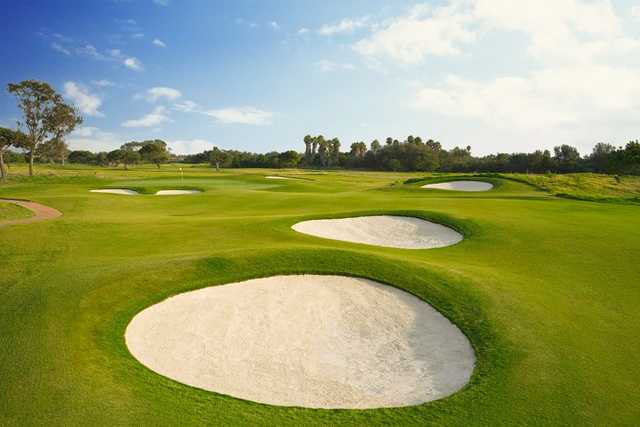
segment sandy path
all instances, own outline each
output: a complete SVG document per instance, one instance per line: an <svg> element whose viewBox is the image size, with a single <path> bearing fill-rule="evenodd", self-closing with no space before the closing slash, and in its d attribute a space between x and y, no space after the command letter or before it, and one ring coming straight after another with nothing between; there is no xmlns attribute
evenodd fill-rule
<svg viewBox="0 0 640 427"><path fill-rule="evenodd" d="M493 188L492 184L487 182L477 181L462 180L460 181L452 181L439 183L429 184L423 186L420 188L445 190L454 191L475 192L479 192L491 190Z"/></svg>
<svg viewBox="0 0 640 427"><path fill-rule="evenodd" d="M206 288L177 295L145 309L134 317L125 331L126 344L133 356L153 371L183 383L204 389L267 404L324 408L367 408L409 406L445 397L462 388L469 381L475 362L473 348L460 330L431 306L407 292L369 280L342 276L295 275L277 276Z"/></svg>
<svg viewBox="0 0 640 427"><path fill-rule="evenodd" d="M26 224L33 223L56 218L62 216L61 212L53 208L35 202L20 200L0 198L0 201L16 204L29 210L34 214L32 217L13 220L0 221L0 227L22 224Z"/></svg>
<svg viewBox="0 0 640 427"><path fill-rule="evenodd" d="M463 236L456 231L448 227L418 218L401 216L377 215L335 219L311 220L297 223L292 226L293 230L310 235L329 239L404 249L426 249L450 246L462 240Z"/></svg>

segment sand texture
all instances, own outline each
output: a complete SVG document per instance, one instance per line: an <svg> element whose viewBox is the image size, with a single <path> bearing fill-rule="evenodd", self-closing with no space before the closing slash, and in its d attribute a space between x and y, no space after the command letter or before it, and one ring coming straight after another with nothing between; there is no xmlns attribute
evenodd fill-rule
<svg viewBox="0 0 640 427"><path fill-rule="evenodd" d="M478 192L491 190L493 187L492 183L477 181L449 181L451 182L446 182L430 184L425 185L420 188L434 189L455 191L474 192Z"/></svg>
<svg viewBox="0 0 640 427"><path fill-rule="evenodd" d="M204 389L267 404L321 408L371 408L415 405L447 396L462 388L469 380L475 363L474 352L468 340L456 326L425 302L404 291L366 279L338 276L298 275L294 276L277 276L206 288L171 297L138 313L128 325L125 335L126 343L133 356L153 371L183 383Z"/></svg>
<svg viewBox="0 0 640 427"><path fill-rule="evenodd" d="M448 227L421 219L410 217L382 215L378 216L367 216L336 219L329 219L305 221L295 224L292 228L296 231L318 237L330 239L388 247L410 249L425 249L449 246L461 241L463 237L460 233Z"/></svg>

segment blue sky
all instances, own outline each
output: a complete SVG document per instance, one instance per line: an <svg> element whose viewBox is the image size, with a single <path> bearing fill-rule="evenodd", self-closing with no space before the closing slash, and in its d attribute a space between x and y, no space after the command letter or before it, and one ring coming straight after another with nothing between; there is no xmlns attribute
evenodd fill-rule
<svg viewBox="0 0 640 427"><path fill-rule="evenodd" d="M569 142L586 153L596 141L620 144L640 136L640 1L568 0L517 2L506 0L384 1L240 1L140 0L66 1L3 1L6 26L2 27L0 80L5 84L31 78L47 81L82 111L86 123L67 139L73 149L110 150L129 140L160 138L169 142L174 153L193 153L215 146L260 152L302 148L301 138L308 133L340 138L345 151L352 141L416 135L440 140L445 147L472 145L474 153L529 151ZM13 97L4 90L0 95L0 125L13 127L19 115Z"/></svg>

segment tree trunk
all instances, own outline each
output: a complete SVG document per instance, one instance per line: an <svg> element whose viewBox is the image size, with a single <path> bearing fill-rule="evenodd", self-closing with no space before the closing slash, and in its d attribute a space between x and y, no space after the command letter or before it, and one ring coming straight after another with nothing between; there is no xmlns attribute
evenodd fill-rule
<svg viewBox="0 0 640 427"><path fill-rule="evenodd" d="M3 182L5 181L6 177L4 159L4 150L0 150L0 181Z"/></svg>
<svg viewBox="0 0 640 427"><path fill-rule="evenodd" d="M216 171L219 172L219 162L216 161Z"/></svg>
<svg viewBox="0 0 640 427"><path fill-rule="evenodd" d="M34 150L31 150L29 153L29 176L32 177L33 177L33 172L34 154Z"/></svg>
<svg viewBox="0 0 640 427"><path fill-rule="evenodd" d="M124 166L124 170L128 170L128 165L125 161Z"/></svg>
<svg viewBox="0 0 640 427"><path fill-rule="evenodd" d="M156 163L157 168L160 169L160 164L158 163Z"/></svg>

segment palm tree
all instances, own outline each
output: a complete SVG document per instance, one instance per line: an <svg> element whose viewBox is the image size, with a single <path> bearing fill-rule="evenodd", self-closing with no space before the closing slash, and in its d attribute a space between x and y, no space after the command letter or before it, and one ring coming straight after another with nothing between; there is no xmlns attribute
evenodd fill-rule
<svg viewBox="0 0 640 427"><path fill-rule="evenodd" d="M311 153L311 146L313 139L310 135L305 135L303 140L305 144L305 156L309 156Z"/></svg>

